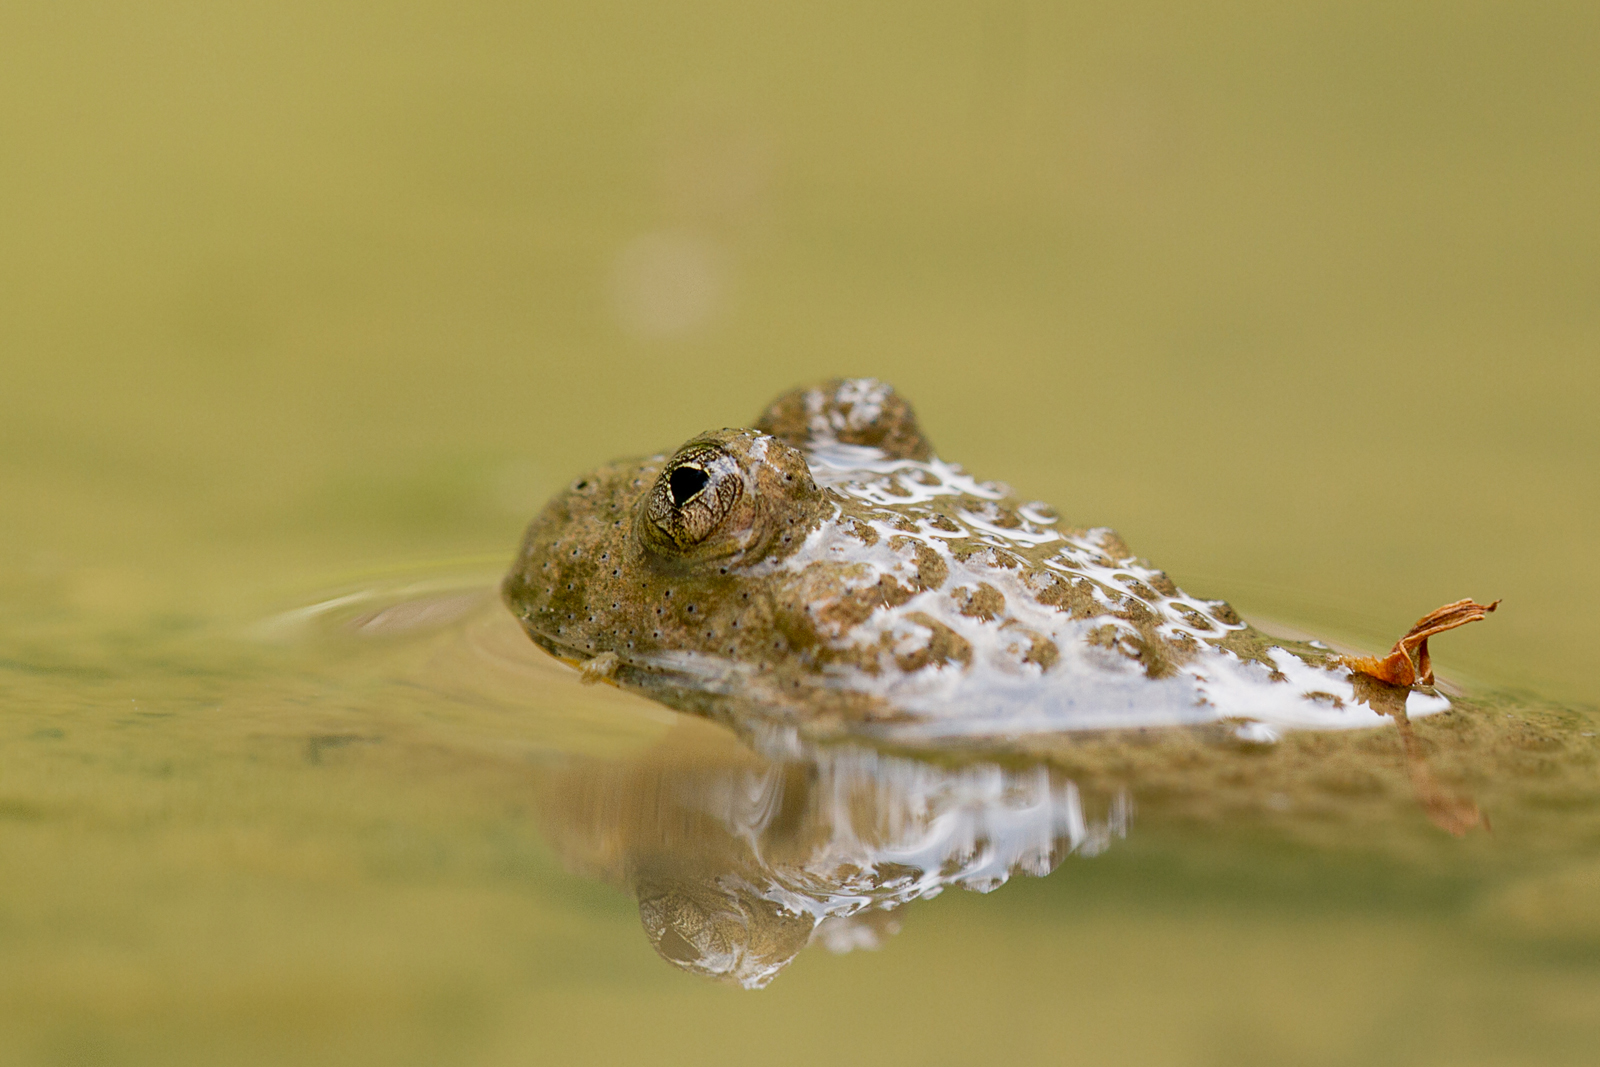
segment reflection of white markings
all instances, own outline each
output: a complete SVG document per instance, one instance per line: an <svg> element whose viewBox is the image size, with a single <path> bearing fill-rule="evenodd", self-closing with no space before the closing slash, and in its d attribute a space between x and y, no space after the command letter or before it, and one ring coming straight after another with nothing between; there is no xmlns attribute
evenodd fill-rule
<svg viewBox="0 0 1600 1067"><path fill-rule="evenodd" d="M628 244L615 259L611 280L611 294L618 321L628 332L644 338L660 338L685 333L708 323L722 307L726 290L726 269L724 253L708 238L690 231L662 230L641 235Z"/></svg>
<svg viewBox="0 0 1600 1067"><path fill-rule="evenodd" d="M852 746L821 750L801 797L809 830L804 849L771 827L784 809L784 769L776 766L701 786L700 796L678 798L722 823L731 835L747 843L770 880L757 891L792 914L806 914L819 922L873 908L893 908L954 886L986 893L1005 883L1013 873L1046 876L1069 854L1096 855L1127 834L1133 811L1131 799L1120 791L1094 819L1088 816L1076 784L1052 777L1044 767L1015 770L984 764L947 769ZM833 951L855 947L847 934Z"/></svg>

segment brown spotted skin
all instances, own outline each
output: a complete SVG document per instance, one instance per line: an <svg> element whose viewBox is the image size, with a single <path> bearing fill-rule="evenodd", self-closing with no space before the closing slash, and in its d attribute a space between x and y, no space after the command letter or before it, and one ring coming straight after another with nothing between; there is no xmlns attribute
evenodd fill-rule
<svg viewBox="0 0 1600 1067"><path fill-rule="evenodd" d="M608 464L577 479L535 518L503 587L505 600L536 644L568 662L595 661L612 680L678 707L746 725L751 717L821 729L912 720L1004 722L1008 716L1054 729L1146 718L1227 717L1217 698L1241 669L1281 682L1285 651L1309 669L1333 669L1321 647L1272 642L1245 626L1225 603L1188 597L1161 572L1136 559L1113 530L1062 526L1053 510L939 460L905 399L874 379L840 380L785 394L748 428L703 433L673 453Z"/></svg>

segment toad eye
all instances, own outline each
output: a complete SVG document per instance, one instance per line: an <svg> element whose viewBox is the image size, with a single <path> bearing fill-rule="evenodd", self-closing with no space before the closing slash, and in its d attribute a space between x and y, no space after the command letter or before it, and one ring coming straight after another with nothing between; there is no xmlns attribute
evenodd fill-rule
<svg viewBox="0 0 1600 1067"><path fill-rule="evenodd" d="M737 462L720 449L712 447L689 448L674 457L650 491L646 511L648 521L680 550L702 543L713 533L733 509L743 493L743 481Z"/></svg>

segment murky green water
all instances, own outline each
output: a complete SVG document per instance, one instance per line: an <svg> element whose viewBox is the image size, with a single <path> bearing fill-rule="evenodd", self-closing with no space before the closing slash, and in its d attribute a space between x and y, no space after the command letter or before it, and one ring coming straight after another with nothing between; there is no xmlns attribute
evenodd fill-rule
<svg viewBox="0 0 1600 1067"><path fill-rule="evenodd" d="M31 1063L821 1062L1588 1064L1600 1042L1600 622L1600 419L1599 21L1587 6L1066 7L996 2L757 11L728 6L283 5L248 13L200 5L10 5L0 17L0 957L0 1060ZM1058 506L1069 521L1111 525L1188 588L1323 636L1381 649L1427 608L1462 596L1506 599L1493 620L1438 641L1438 667L1470 694L1450 720L1420 724L1410 760L1394 732L1258 746L1049 745L925 764L768 764L722 732L577 677L535 651L489 594L529 515L575 471L750 418L781 388L829 374L878 374L908 394L942 453ZM632 886L816 878L843 824L868 848L891 849L916 797L957 795L987 774L1017 811L1035 788L1063 813L1021 874L986 896L954 888L800 947L767 989L752 993L674 970L651 947ZM790 806L740 839L719 799L778 782ZM1456 838L1434 825L1450 804L1478 807L1489 823Z"/></svg>

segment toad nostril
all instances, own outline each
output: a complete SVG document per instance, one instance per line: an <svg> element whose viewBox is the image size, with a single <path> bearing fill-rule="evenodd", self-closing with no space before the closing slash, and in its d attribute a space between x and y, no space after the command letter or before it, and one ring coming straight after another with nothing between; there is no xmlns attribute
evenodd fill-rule
<svg viewBox="0 0 1600 1067"><path fill-rule="evenodd" d="M708 474L700 468L689 466L682 466L675 469L669 477L668 487L674 504L680 507L702 490L710 480Z"/></svg>

